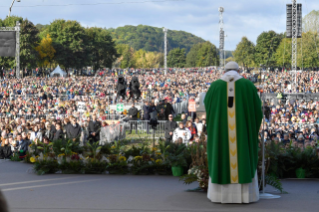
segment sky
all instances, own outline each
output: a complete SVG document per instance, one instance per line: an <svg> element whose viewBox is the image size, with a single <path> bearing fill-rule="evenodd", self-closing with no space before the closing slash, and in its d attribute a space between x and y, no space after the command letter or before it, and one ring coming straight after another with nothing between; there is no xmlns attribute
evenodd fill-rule
<svg viewBox="0 0 319 212"><path fill-rule="evenodd" d="M211 42L219 47L219 16L218 7L224 7L225 11L223 15L224 19L224 31L227 36L225 40L225 50L235 50L242 37L245 36L250 40L255 43L259 34L265 31L273 30L279 33L284 32L286 27L286 16L285 5L291 3L291 0L183 0L179 1L161 0L21 0L21 2L15 2L12 9L11 15L21 16L30 20L35 24L49 24L56 19L75 20L79 22L85 27L91 27L114 28L127 25L148 25L158 27L165 27L170 30L182 30L193 34ZM303 4L303 16L313 10L319 10L319 4L318 0L297 0L297 2ZM0 19L4 19L8 14L12 0L0 0ZM97 5L84 5L98 3ZM35 5L41 5L36 8Z"/></svg>

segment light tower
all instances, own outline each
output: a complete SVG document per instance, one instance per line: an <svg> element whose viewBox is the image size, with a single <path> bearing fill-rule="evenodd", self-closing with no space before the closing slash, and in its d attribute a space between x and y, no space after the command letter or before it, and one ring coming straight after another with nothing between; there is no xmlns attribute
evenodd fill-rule
<svg viewBox="0 0 319 212"><path fill-rule="evenodd" d="M298 28L298 17L297 4L297 0L292 0L292 37L292 71L295 72L295 86L297 86L297 49Z"/></svg>
<svg viewBox="0 0 319 212"><path fill-rule="evenodd" d="M220 61L220 67L222 68L224 65L224 41L225 35L224 37L223 23L224 25L223 20L223 15L224 9L223 7L219 7L218 12L219 10L219 28L220 26L219 35L220 35L219 38L219 45Z"/></svg>
<svg viewBox="0 0 319 212"><path fill-rule="evenodd" d="M167 72L167 31L169 31L165 28L163 28L164 34L164 73L166 76Z"/></svg>

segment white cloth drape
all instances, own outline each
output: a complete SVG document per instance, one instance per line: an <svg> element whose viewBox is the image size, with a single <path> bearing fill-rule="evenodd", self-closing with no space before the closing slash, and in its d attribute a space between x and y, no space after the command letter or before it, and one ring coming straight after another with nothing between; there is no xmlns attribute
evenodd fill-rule
<svg viewBox="0 0 319 212"><path fill-rule="evenodd" d="M209 179L209 185L207 195L208 199L215 203L248 203L257 202L259 199L259 190L258 185L257 170L255 176L253 179L252 183L244 184L226 184L224 185L211 183L211 179Z"/></svg>

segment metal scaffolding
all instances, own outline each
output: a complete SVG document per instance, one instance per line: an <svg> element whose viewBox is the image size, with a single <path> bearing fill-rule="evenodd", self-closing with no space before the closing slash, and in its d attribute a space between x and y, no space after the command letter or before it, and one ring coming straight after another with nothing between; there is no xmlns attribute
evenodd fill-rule
<svg viewBox="0 0 319 212"><path fill-rule="evenodd" d="M220 27L219 32L219 45L220 61L220 66L221 68L224 67L224 42L225 34L223 28L223 15L224 9L223 7L219 7L218 12L219 10L219 29Z"/></svg>
<svg viewBox="0 0 319 212"><path fill-rule="evenodd" d="M296 73L295 74L295 87L297 84L297 48L298 30L298 15L297 4L297 0L292 0L292 66L292 72Z"/></svg>

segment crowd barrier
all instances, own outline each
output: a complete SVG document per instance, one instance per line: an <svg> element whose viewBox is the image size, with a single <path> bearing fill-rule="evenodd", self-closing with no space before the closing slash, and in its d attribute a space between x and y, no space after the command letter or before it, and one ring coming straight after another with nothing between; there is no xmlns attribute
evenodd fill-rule
<svg viewBox="0 0 319 212"><path fill-rule="evenodd" d="M125 139L126 135L125 128L125 124L123 123L119 124L111 125L104 127L102 127L100 133L100 139L99 144L102 145L116 141Z"/></svg>
<svg viewBox="0 0 319 212"><path fill-rule="evenodd" d="M315 94L307 93L300 93L290 94L284 93L281 98L277 98L278 94L276 93L264 93L260 94L261 99L269 100L270 102L272 101L275 103L279 102L278 101L278 99L281 99L283 101L281 102L289 100L290 101L302 101L300 100L308 101L312 100L315 101L319 101L319 93L313 93Z"/></svg>

